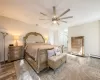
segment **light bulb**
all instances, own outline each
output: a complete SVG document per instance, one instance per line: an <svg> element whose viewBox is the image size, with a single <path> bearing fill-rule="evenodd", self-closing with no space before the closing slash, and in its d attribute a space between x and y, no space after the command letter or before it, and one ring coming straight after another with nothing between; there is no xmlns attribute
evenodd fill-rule
<svg viewBox="0 0 100 80"><path fill-rule="evenodd" d="M56 16L53 16L53 18L56 18Z"/></svg>
<svg viewBox="0 0 100 80"><path fill-rule="evenodd" d="M58 23L56 22L58 21L53 21L54 24Z"/></svg>

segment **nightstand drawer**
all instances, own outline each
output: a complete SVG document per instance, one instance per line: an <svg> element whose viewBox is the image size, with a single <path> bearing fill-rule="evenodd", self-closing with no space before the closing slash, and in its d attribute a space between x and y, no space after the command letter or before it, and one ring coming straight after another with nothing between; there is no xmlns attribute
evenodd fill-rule
<svg viewBox="0 0 100 80"><path fill-rule="evenodd" d="M20 47L9 47L9 50L12 51L17 51L15 50L19 51L17 50L22 50L22 49L21 45Z"/></svg>
<svg viewBox="0 0 100 80"><path fill-rule="evenodd" d="M16 54L12 55L9 54L9 61L11 61L21 59L21 55Z"/></svg>
<svg viewBox="0 0 100 80"><path fill-rule="evenodd" d="M16 54L21 54L22 52L22 50L16 50L14 51L9 51L9 54L13 54L11 55Z"/></svg>

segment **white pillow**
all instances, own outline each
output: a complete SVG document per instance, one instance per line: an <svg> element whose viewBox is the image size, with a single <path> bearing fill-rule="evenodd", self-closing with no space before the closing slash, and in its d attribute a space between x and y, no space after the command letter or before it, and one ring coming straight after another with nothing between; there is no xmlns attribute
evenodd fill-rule
<svg viewBox="0 0 100 80"><path fill-rule="evenodd" d="M54 49L50 50L47 50L48 54L48 57L54 56L55 54Z"/></svg>
<svg viewBox="0 0 100 80"><path fill-rule="evenodd" d="M55 53L59 51L59 48L58 47L54 47L54 49Z"/></svg>
<svg viewBox="0 0 100 80"><path fill-rule="evenodd" d="M62 54L60 52L56 52L56 56Z"/></svg>
<svg viewBox="0 0 100 80"><path fill-rule="evenodd" d="M59 48L57 47L55 47L54 50L56 55L60 55L61 53Z"/></svg>

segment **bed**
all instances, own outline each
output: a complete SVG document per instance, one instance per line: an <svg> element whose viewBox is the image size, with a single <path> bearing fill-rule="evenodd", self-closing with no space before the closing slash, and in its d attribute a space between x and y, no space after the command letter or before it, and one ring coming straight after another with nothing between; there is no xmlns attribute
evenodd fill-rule
<svg viewBox="0 0 100 80"><path fill-rule="evenodd" d="M49 44L45 44L45 40L41 34L36 32L29 32L31 33L27 33L23 39L24 41L24 52L25 56L24 54L25 59L36 72L38 73L44 69L48 67L48 62L47 64L48 59L48 55L47 50L53 49L54 47L54 46Z"/></svg>

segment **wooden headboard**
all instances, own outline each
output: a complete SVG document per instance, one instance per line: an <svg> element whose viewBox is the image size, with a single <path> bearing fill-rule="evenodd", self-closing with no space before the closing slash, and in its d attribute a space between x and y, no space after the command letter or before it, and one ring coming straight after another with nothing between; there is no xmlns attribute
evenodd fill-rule
<svg viewBox="0 0 100 80"><path fill-rule="evenodd" d="M36 42L34 43L40 42L45 43L45 40L41 34L36 32L30 32L28 33L27 33L23 39L24 41L24 45L25 47L27 43L31 43Z"/></svg>

